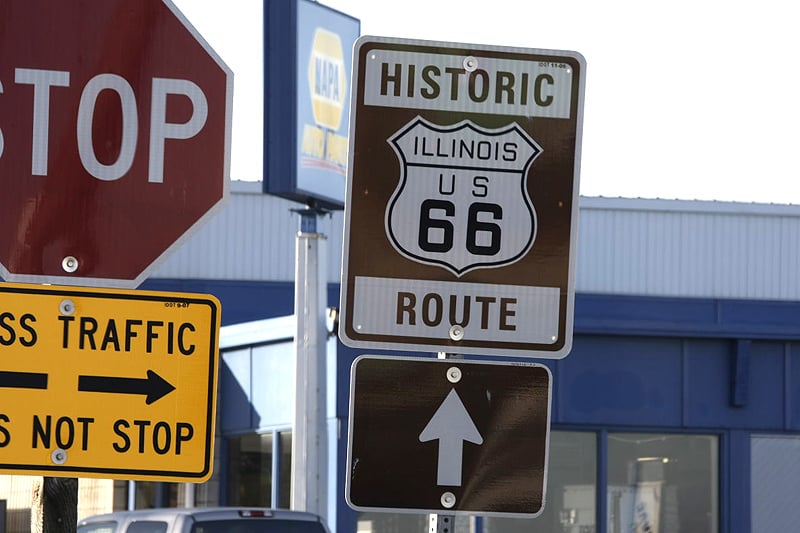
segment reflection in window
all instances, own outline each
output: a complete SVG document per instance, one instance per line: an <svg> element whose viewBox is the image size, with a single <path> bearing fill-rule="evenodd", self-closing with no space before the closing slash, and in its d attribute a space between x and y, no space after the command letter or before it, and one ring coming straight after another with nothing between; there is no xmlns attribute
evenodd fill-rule
<svg viewBox="0 0 800 533"><path fill-rule="evenodd" d="M288 431L279 433L279 453L280 457L279 468L279 482L278 507L281 508L289 509L291 505L291 471L292 463L291 459L292 445L292 433Z"/></svg>
<svg viewBox="0 0 800 533"><path fill-rule="evenodd" d="M291 497L291 468L292 436L291 431L233 436L227 438L227 482L226 493L228 505L275 507L289 509ZM276 467L277 472L272 471Z"/></svg>
<svg viewBox="0 0 800 533"><path fill-rule="evenodd" d="M381 513L360 512L358 519L356 533L413 533L432 531L436 528L430 528L430 515L422 514L392 513ZM457 516L450 532L455 533L471 533L475 531L474 518L465 516Z"/></svg>
<svg viewBox="0 0 800 533"><path fill-rule="evenodd" d="M178 503L178 484L172 483L137 481L135 484L135 509L145 509L165 507L176 507Z"/></svg>
<svg viewBox="0 0 800 533"><path fill-rule="evenodd" d="M162 521L136 521L129 524L127 528L127 533L166 533L168 524Z"/></svg>
<svg viewBox="0 0 800 533"><path fill-rule="evenodd" d="M197 522L193 524L190 533L265 533L269 532L280 533L326 533L322 524L318 522L294 520L274 519L267 520L224 520Z"/></svg>
<svg viewBox="0 0 800 533"><path fill-rule="evenodd" d="M272 467L273 433L265 434L250 434L228 438L228 468L227 501L231 505L271 507L272 498L271 489Z"/></svg>
<svg viewBox="0 0 800 533"><path fill-rule="evenodd" d="M700 531L713 533L718 531L718 461L717 438L713 436L621 433L611 433L608 437L608 533L675 533L687 531Z"/></svg>
<svg viewBox="0 0 800 533"><path fill-rule="evenodd" d="M590 432L550 431L548 476L545 507L541 515L534 519L519 519L488 517L483 519L482 533L595 533L601 529L596 523L598 494L604 494L607 503L605 532L610 533L676 533L691 532L718 533L718 439L714 435L609 433L607 437L607 468L608 486L597 487L598 455L597 433ZM360 513L358 533L400 533L425 530L426 516ZM470 533L476 530L472 522L457 522L454 533Z"/></svg>
<svg viewBox="0 0 800 533"><path fill-rule="evenodd" d="M550 431L550 440L548 474L545 509L536 519L487 518L484 523L484 533L532 533L536 532L549 533L591 533L595 531L596 511L596 490L597 452L596 437L594 433L582 432Z"/></svg>
<svg viewBox="0 0 800 533"><path fill-rule="evenodd" d="M398 533L408 531L426 531L426 527L428 523L428 518L424 515L384 513L375 513L361 512L358 519L357 533Z"/></svg>
<svg viewBox="0 0 800 533"><path fill-rule="evenodd" d="M80 526L78 526L77 531L79 533L114 533L117 526L117 522L113 521L108 521L104 522L98 522Z"/></svg>

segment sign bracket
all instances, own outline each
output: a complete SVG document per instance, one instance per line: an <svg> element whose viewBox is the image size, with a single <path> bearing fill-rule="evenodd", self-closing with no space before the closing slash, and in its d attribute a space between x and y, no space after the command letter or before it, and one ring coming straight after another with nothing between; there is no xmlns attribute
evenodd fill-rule
<svg viewBox="0 0 800 533"><path fill-rule="evenodd" d="M428 533L449 533L455 530L455 515L445 513L429 514L429 526ZM437 359L464 359L463 354L459 354L443 352L438 352ZM447 492L442 495L441 501L444 506L448 502L455 503L455 499L452 493Z"/></svg>

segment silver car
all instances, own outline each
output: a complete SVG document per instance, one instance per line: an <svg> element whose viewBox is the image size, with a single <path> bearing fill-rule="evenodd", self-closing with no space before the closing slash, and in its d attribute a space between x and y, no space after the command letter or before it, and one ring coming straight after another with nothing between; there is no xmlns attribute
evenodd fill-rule
<svg viewBox="0 0 800 533"><path fill-rule="evenodd" d="M78 521L77 533L330 533L319 516L311 513L260 508L218 507L216 508L169 508L114 512L107 514L97 515Z"/></svg>

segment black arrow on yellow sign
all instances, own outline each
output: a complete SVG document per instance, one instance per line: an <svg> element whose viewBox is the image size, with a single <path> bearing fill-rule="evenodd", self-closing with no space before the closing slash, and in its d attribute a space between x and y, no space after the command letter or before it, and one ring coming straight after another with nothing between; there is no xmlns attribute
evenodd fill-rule
<svg viewBox="0 0 800 533"><path fill-rule="evenodd" d="M173 391L175 387L152 370L147 370L147 378L132 378L101 376L79 376L78 390L82 392L92 392L122 394L133 394L146 395L146 405L151 404Z"/></svg>
<svg viewBox="0 0 800 533"><path fill-rule="evenodd" d="M44 373L18 372L13 371L0 371L0 387L5 388L45 389L47 389L48 375Z"/></svg>

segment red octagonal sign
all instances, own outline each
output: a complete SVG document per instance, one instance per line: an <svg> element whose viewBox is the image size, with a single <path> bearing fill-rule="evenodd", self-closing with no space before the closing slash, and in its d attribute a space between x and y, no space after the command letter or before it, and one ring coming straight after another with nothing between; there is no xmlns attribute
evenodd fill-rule
<svg viewBox="0 0 800 533"><path fill-rule="evenodd" d="M0 273L5 280L124 287L136 287L165 254L222 205L228 194L232 73L169 0L4 0L0 5L0 262Z"/></svg>

